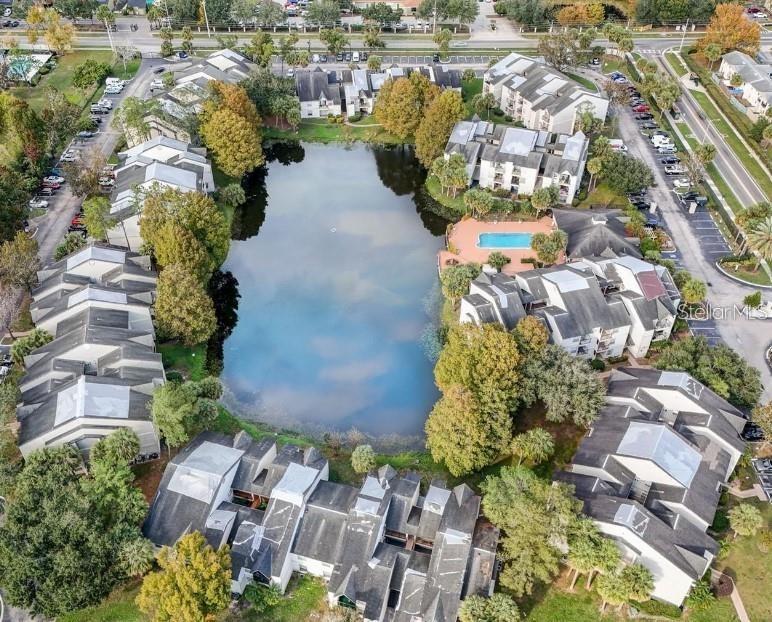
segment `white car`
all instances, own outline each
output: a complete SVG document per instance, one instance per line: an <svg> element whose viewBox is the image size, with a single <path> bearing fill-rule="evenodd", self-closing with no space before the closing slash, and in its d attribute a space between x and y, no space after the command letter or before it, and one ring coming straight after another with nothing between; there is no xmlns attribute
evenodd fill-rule
<svg viewBox="0 0 772 622"><path fill-rule="evenodd" d="M10 17L12 13L12 9L10 8L6 8L3 12L3 16L6 17Z"/></svg>
<svg viewBox="0 0 772 622"><path fill-rule="evenodd" d="M123 88L122 86L118 86L114 87L106 87L104 93L107 94L119 94L122 92Z"/></svg>
<svg viewBox="0 0 772 622"><path fill-rule="evenodd" d="M46 209L49 204L46 200L38 198L34 198L29 201L29 207L33 209Z"/></svg>
<svg viewBox="0 0 772 622"><path fill-rule="evenodd" d="M680 179L673 180L672 184L675 189L687 189L691 187L691 182L686 178L678 178Z"/></svg>
<svg viewBox="0 0 772 622"><path fill-rule="evenodd" d="M295 73L293 68L291 68L287 70L286 76L289 78L290 78L294 77L294 73Z"/></svg>
<svg viewBox="0 0 772 622"><path fill-rule="evenodd" d="M360 60L360 55L358 51L354 51L356 52L353 52L352 59L353 62L359 62Z"/></svg>
<svg viewBox="0 0 772 622"><path fill-rule="evenodd" d="M50 183L61 184L65 182L64 178L60 176L52 175L53 176L48 176L43 179L44 184L45 183Z"/></svg>
<svg viewBox="0 0 772 622"><path fill-rule="evenodd" d="M112 105L113 105L111 100L102 98L97 103L97 105L103 108L110 109L112 109Z"/></svg>
<svg viewBox="0 0 772 622"><path fill-rule="evenodd" d="M115 184L115 180L113 178L109 177L103 177L98 180L100 186L110 187L114 185Z"/></svg>
<svg viewBox="0 0 772 622"><path fill-rule="evenodd" d="M318 54L313 54L312 58L312 62L317 64L320 63L320 55Z"/></svg>

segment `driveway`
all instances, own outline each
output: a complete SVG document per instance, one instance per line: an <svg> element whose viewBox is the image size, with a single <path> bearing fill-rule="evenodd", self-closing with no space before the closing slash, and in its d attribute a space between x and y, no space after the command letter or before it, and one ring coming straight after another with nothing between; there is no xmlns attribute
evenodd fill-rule
<svg viewBox="0 0 772 622"><path fill-rule="evenodd" d="M67 231L70 222L82 204L82 199L74 196L66 182L50 203L47 213L30 221L34 230L33 234L39 244L39 254L43 265L52 261L55 249L61 242ZM107 96L113 101L113 112L102 116L102 122L99 126L99 131L93 138L82 141L78 146L86 154L92 150L97 150L107 157L111 155L121 135L120 131L111 127L114 111L126 96L145 96L153 74L150 68L162 65L164 61L152 59L144 59L137 73L119 96Z"/></svg>
<svg viewBox="0 0 772 622"><path fill-rule="evenodd" d="M762 401L772 400L772 374L765 360L765 351L772 335L772 320L754 320L737 313L745 296L757 290L751 286L745 286L722 275L715 267L714 261L727 251L728 247L715 226L709 214L702 209L690 215L678 202L656 154L640 131L629 109L616 107L615 112L619 121L619 131L631 154L645 161L653 172L656 186L649 189L649 194L660 210L662 219L678 250L672 257L695 277L705 282L708 287L708 301L713 309L712 319L690 321L690 327L695 335L705 336L712 343L718 343L719 339L737 351L752 365L759 369L764 390Z"/></svg>

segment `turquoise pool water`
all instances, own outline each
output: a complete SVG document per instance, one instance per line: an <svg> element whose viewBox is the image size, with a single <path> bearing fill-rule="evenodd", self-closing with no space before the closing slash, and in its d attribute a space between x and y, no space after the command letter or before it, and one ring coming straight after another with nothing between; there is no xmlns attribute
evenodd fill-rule
<svg viewBox="0 0 772 622"><path fill-rule="evenodd" d="M486 249L530 249L531 245L532 233L517 232L513 233L483 233L478 236L478 247Z"/></svg>

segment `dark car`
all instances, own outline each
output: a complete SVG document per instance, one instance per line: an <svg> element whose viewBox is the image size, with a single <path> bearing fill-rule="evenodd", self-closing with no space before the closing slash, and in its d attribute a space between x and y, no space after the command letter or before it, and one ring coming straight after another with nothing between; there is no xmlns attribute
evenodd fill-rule
<svg viewBox="0 0 772 622"><path fill-rule="evenodd" d="M17 20L12 20L10 24L11 27L18 27L20 24L21 23Z"/></svg>
<svg viewBox="0 0 772 622"><path fill-rule="evenodd" d="M98 116L92 115L89 118L92 122L98 125L102 123L102 118Z"/></svg>
<svg viewBox="0 0 772 622"><path fill-rule="evenodd" d="M755 460L755 466L759 472L768 472L772 471L772 459L768 458L764 458ZM763 432L762 435L763 438Z"/></svg>
<svg viewBox="0 0 772 622"><path fill-rule="evenodd" d="M81 224L77 224L73 225L68 226L68 232L86 232L87 230L85 226Z"/></svg>
<svg viewBox="0 0 772 622"><path fill-rule="evenodd" d="M162 66L154 69L153 72L155 74L161 74L165 72L166 70L166 68Z"/></svg>
<svg viewBox="0 0 772 622"><path fill-rule="evenodd" d="M652 114L648 113L642 113L640 114L636 114L634 118L638 121L648 121L653 119L654 118Z"/></svg>
<svg viewBox="0 0 772 622"><path fill-rule="evenodd" d="M440 58L439 54L434 54L432 58L433 62L438 63L440 60Z"/></svg>
<svg viewBox="0 0 772 622"><path fill-rule="evenodd" d="M679 198L682 203L687 203L685 202L696 200L699 196L696 191L689 191L680 195Z"/></svg>
<svg viewBox="0 0 772 622"><path fill-rule="evenodd" d="M344 55L344 59L346 62L350 62L352 59L352 53L350 52L346 52Z"/></svg>
<svg viewBox="0 0 772 622"><path fill-rule="evenodd" d="M360 53L360 58L362 61L366 61L367 60L369 56L368 52L363 51L363 52Z"/></svg>
<svg viewBox="0 0 772 622"><path fill-rule="evenodd" d="M2 27L6 28L11 26L11 20L7 19L2 22Z"/></svg>
<svg viewBox="0 0 772 622"><path fill-rule="evenodd" d="M340 52L336 54L336 61L340 62L344 60L344 54L341 52Z"/></svg>
<svg viewBox="0 0 772 622"><path fill-rule="evenodd" d="M652 121L646 121L648 122L643 122L640 127L643 129L651 130L660 128L658 124Z"/></svg>
<svg viewBox="0 0 772 622"><path fill-rule="evenodd" d="M644 211L650 209L651 205L648 201L635 201L637 202L632 202L633 207L634 207L638 210Z"/></svg>
<svg viewBox="0 0 772 622"><path fill-rule="evenodd" d="M681 159L675 156L666 156L668 157L661 158L660 161L661 164L668 165L676 164L680 163Z"/></svg>
<svg viewBox="0 0 772 622"><path fill-rule="evenodd" d="M741 434L742 438L748 441L759 441L764 439L764 435L762 429L756 424L752 422L747 422Z"/></svg>
<svg viewBox="0 0 772 622"><path fill-rule="evenodd" d="M325 54L321 54L320 57L320 62L324 63L328 62L328 56Z"/></svg>
<svg viewBox="0 0 772 622"><path fill-rule="evenodd" d="M652 214L647 214L645 224L647 227L656 228L660 227L660 220L656 215Z"/></svg>

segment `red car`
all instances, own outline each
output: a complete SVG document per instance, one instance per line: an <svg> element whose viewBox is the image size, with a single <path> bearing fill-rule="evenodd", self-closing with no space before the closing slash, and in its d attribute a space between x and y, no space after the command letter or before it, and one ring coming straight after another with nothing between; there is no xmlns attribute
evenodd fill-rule
<svg viewBox="0 0 772 622"><path fill-rule="evenodd" d="M83 225L84 222L82 216L78 215L71 220L71 225L75 226L78 225Z"/></svg>
<svg viewBox="0 0 772 622"><path fill-rule="evenodd" d="M633 112L638 113L645 113L650 111L650 107L648 105L644 104L640 104L632 108Z"/></svg>
<svg viewBox="0 0 772 622"><path fill-rule="evenodd" d="M61 188L61 184L54 182L45 182L45 181L42 183L42 187L46 188L50 188L54 190L57 190Z"/></svg>

